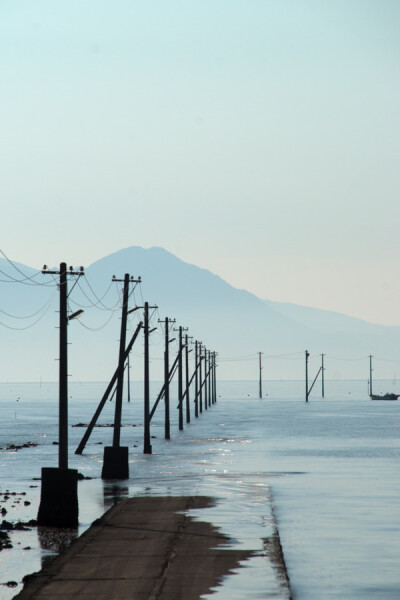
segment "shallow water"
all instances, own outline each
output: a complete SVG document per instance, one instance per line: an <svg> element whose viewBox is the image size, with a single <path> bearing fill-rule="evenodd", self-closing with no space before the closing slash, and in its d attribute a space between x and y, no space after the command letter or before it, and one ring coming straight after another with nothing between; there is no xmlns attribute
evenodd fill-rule
<svg viewBox="0 0 400 600"><path fill-rule="evenodd" d="M132 402L123 405L123 422L129 425L121 430L121 444L130 446L130 479L113 486L100 480L104 444L112 445L112 428L95 428L83 455L77 456L74 451L85 430L71 425L89 421L105 388L105 384L76 383L70 385L70 467L93 479L79 482L80 534L119 497L136 494L159 495L199 494L218 497L216 507L193 512L199 519L211 521L234 540L234 546L258 551L258 555L251 559L209 597L217 599L288 598L288 592L277 566L265 556L264 540L273 536L276 518L294 598L302 600L338 598L353 599L397 599L400 595L399 557L400 553L400 479L398 475L400 402L372 402L366 396L365 382L327 382L325 400L313 395L307 405L304 401L302 382L273 382L268 384L268 396L258 400L256 382L220 382L218 403L180 432L177 426L176 402L172 402L172 441L164 441L162 405L157 411L152 424L153 455L143 455L142 384L133 385ZM57 466L57 384L1 384L0 389L3 423L0 446L36 442L37 447L0 451L1 492L26 492L26 496L14 496L1 503L8 511L6 519L11 521L35 519L39 502L41 466ZM11 532L14 549L0 552L0 581L21 580L24 574L40 569L42 563L56 552L58 543L67 544L69 538L58 540L57 535L41 536L34 529L30 532ZM114 404L108 401L99 422L112 423ZM5 600L13 597L21 587L11 589L1 586L0 598ZM152 397L156 397L160 384L153 384Z"/></svg>

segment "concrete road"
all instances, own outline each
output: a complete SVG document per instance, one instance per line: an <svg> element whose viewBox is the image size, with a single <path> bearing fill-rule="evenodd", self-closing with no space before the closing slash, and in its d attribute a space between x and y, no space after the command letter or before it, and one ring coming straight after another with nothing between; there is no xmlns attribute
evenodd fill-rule
<svg viewBox="0 0 400 600"><path fill-rule="evenodd" d="M222 578L254 553L250 551L233 550L227 547L229 539L211 524L193 519L187 514L188 510L213 506L210 497L138 497L124 500L112 508L52 563L26 582L23 590L15 597L19 600L137 600L197 600L221 582Z"/></svg>

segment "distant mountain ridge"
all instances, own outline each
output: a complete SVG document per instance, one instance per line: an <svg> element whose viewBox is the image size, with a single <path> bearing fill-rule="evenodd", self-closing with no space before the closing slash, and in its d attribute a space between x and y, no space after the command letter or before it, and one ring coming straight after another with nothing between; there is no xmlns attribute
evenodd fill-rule
<svg viewBox="0 0 400 600"><path fill-rule="evenodd" d="M96 261L85 269L85 274L70 293L70 311L81 308L85 311L79 322L71 322L69 329L70 348L69 353L70 372L74 380L108 380L116 367L120 322L120 297L122 284L112 283L112 275L122 280L125 273L142 278L143 284L132 293L129 306L142 306L145 300L159 307L153 319L155 325L166 316L176 319L176 326L188 327L190 336L204 343L208 349L219 352L219 377L223 379L258 379L257 352L264 352L264 378L302 379L304 375L304 352L307 348L317 362L321 353L326 353L327 377L368 378L368 353L384 359L376 365L375 377L392 377L395 364L388 361L400 360L400 328L371 324L342 314L291 304L263 300L247 291L235 288L217 275L181 260L161 247L146 248L132 246L110 254ZM19 280L24 278L6 260L0 259L1 282L0 317L4 358L0 370L0 381L56 380L58 348L58 304L57 279L43 274L18 263L17 268L26 275L25 281L18 283L11 280L7 275ZM162 380L163 339L162 324L152 338L152 377ZM141 354L143 350L142 340L138 340L133 351L135 377L142 378ZM25 320L10 317L6 313L22 316L31 315L47 302L50 307L34 327L36 315ZM133 331L141 312L137 311L130 318L129 332Z"/></svg>
<svg viewBox="0 0 400 600"><path fill-rule="evenodd" d="M332 333L336 332L351 333L362 333L366 327L373 327L384 332L390 330L400 330L400 327L375 324L369 322L358 318L332 311L305 306L268 300L264 300L266 305L287 317L302 323L306 326L324 333Z"/></svg>

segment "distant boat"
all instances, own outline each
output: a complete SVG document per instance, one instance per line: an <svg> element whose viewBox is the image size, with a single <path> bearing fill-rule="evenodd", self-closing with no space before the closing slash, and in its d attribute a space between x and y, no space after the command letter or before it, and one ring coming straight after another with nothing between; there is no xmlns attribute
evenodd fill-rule
<svg viewBox="0 0 400 600"><path fill-rule="evenodd" d="M370 394L371 401L372 400L380 400L393 401L398 399L400 395L397 395L393 393L385 393L387 394L380 395L374 394Z"/></svg>
<svg viewBox="0 0 400 600"><path fill-rule="evenodd" d="M371 355L369 356L370 360L370 370L369 389L369 393L371 400L376 400L393 401L398 400L398 399L400 395L394 394L395 393L377 394L373 394L372 391L372 357Z"/></svg>

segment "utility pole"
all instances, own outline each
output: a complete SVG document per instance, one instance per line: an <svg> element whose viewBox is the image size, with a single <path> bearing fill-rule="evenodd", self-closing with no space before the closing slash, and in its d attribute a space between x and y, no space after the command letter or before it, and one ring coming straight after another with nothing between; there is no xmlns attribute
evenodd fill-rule
<svg viewBox="0 0 400 600"><path fill-rule="evenodd" d="M198 342L196 339L195 344L195 416L197 419L199 415L199 411L198 394L199 393L198 386Z"/></svg>
<svg viewBox="0 0 400 600"><path fill-rule="evenodd" d="M306 349L305 354L305 371L306 389L306 402L308 402L309 393L308 386L308 365L309 353Z"/></svg>
<svg viewBox="0 0 400 600"><path fill-rule="evenodd" d="M212 404L215 404L215 396L214 392L215 388L215 353L214 351L211 355L211 390Z"/></svg>
<svg viewBox="0 0 400 600"><path fill-rule="evenodd" d="M182 352L183 348L182 339L182 325L179 328L179 351L178 374L178 391L179 413L179 430L183 430L183 408L182 404L183 400L182 368Z"/></svg>
<svg viewBox="0 0 400 600"><path fill-rule="evenodd" d="M117 449L120 445L120 435L122 412L123 382L124 378L124 355L126 343L126 332L128 308L129 288L130 275L125 273L124 281L122 311L120 341L119 352L118 373L116 397L113 438L113 447ZM115 281L122 281L120 280L112 279Z"/></svg>
<svg viewBox="0 0 400 600"><path fill-rule="evenodd" d="M178 378L178 399L179 421L179 430L183 431L183 345L183 331L187 331L187 329L180 326L178 330L179 332L179 341Z"/></svg>
<svg viewBox="0 0 400 600"><path fill-rule="evenodd" d="M165 394L164 398L165 408L165 424L164 428L165 432L165 439L170 440L170 424L169 401L169 320L166 316L165 323L165 346L164 369L164 374Z"/></svg>
<svg viewBox="0 0 400 600"><path fill-rule="evenodd" d="M208 408L208 402L207 383L207 371L208 367L207 360L207 350L204 346L204 407L206 411Z"/></svg>
<svg viewBox="0 0 400 600"><path fill-rule="evenodd" d="M186 422L190 424L190 411L189 382L189 353L191 350L189 352L189 337L186 333L185 338L185 346L186 344L185 353L185 365L186 387Z"/></svg>
<svg viewBox="0 0 400 600"><path fill-rule="evenodd" d="M150 390L149 367L149 334L157 328L149 330L149 308L154 309L159 308L156 306L149 306L149 302L145 302L144 309L144 447L143 454L151 454L152 450L150 432Z"/></svg>
<svg viewBox="0 0 400 600"><path fill-rule="evenodd" d="M43 274L59 275L60 308L59 313L59 435L58 462L58 468L42 468L42 476L41 499L38 515L38 525L61 527L75 527L78 523L77 470L68 468L68 339L67 333L69 320L76 318L82 314L84 310L79 310L68 316L67 304L68 296L68 275L78 277L84 274L83 266L79 271L74 271L72 266L67 270L66 262L61 262L59 271L49 271L46 265L42 269Z"/></svg>
<svg viewBox="0 0 400 600"><path fill-rule="evenodd" d="M324 363L324 354L321 354L322 364L321 362L322 374L322 396L324 399L324 370L325 372Z"/></svg>
<svg viewBox="0 0 400 600"><path fill-rule="evenodd" d="M215 404L217 401L217 395L216 380L216 376L217 358L217 354L218 353L214 352L214 394Z"/></svg>
<svg viewBox="0 0 400 600"><path fill-rule="evenodd" d="M208 351L208 403L210 408L212 403L211 386L211 380L212 366L211 355L211 351Z"/></svg>
<svg viewBox="0 0 400 600"><path fill-rule="evenodd" d="M128 312L128 308L129 292L130 283L140 283L140 277L136 280L126 272L123 280L113 276L112 281L118 283L123 282L123 294L121 324L120 337L116 395L112 446L105 446L104 451L102 474L102 479L125 479L129 478L129 448L126 446L120 447L120 438L122 414L123 389L126 354L126 333Z"/></svg>
<svg viewBox="0 0 400 600"><path fill-rule="evenodd" d="M170 320L167 316L163 322L160 318L157 322L165 324L165 340L164 363L164 394L165 414L164 435L165 439L170 440L170 406L169 383L170 379L169 368L169 345L174 339L169 339L169 325L175 323L175 319Z"/></svg>
<svg viewBox="0 0 400 600"><path fill-rule="evenodd" d="M200 415L203 411L202 392L202 353L201 355L202 349L202 345L200 342L198 347L199 357L199 383L200 391L199 389L200 409Z"/></svg>
<svg viewBox="0 0 400 600"><path fill-rule="evenodd" d="M259 353L259 398L262 398L262 357L263 352L259 352L258 355Z"/></svg>
<svg viewBox="0 0 400 600"><path fill-rule="evenodd" d="M371 355L369 355L370 370L369 387L369 394L372 398L373 391L372 380L372 374L373 370L372 365L372 360L373 356Z"/></svg>

